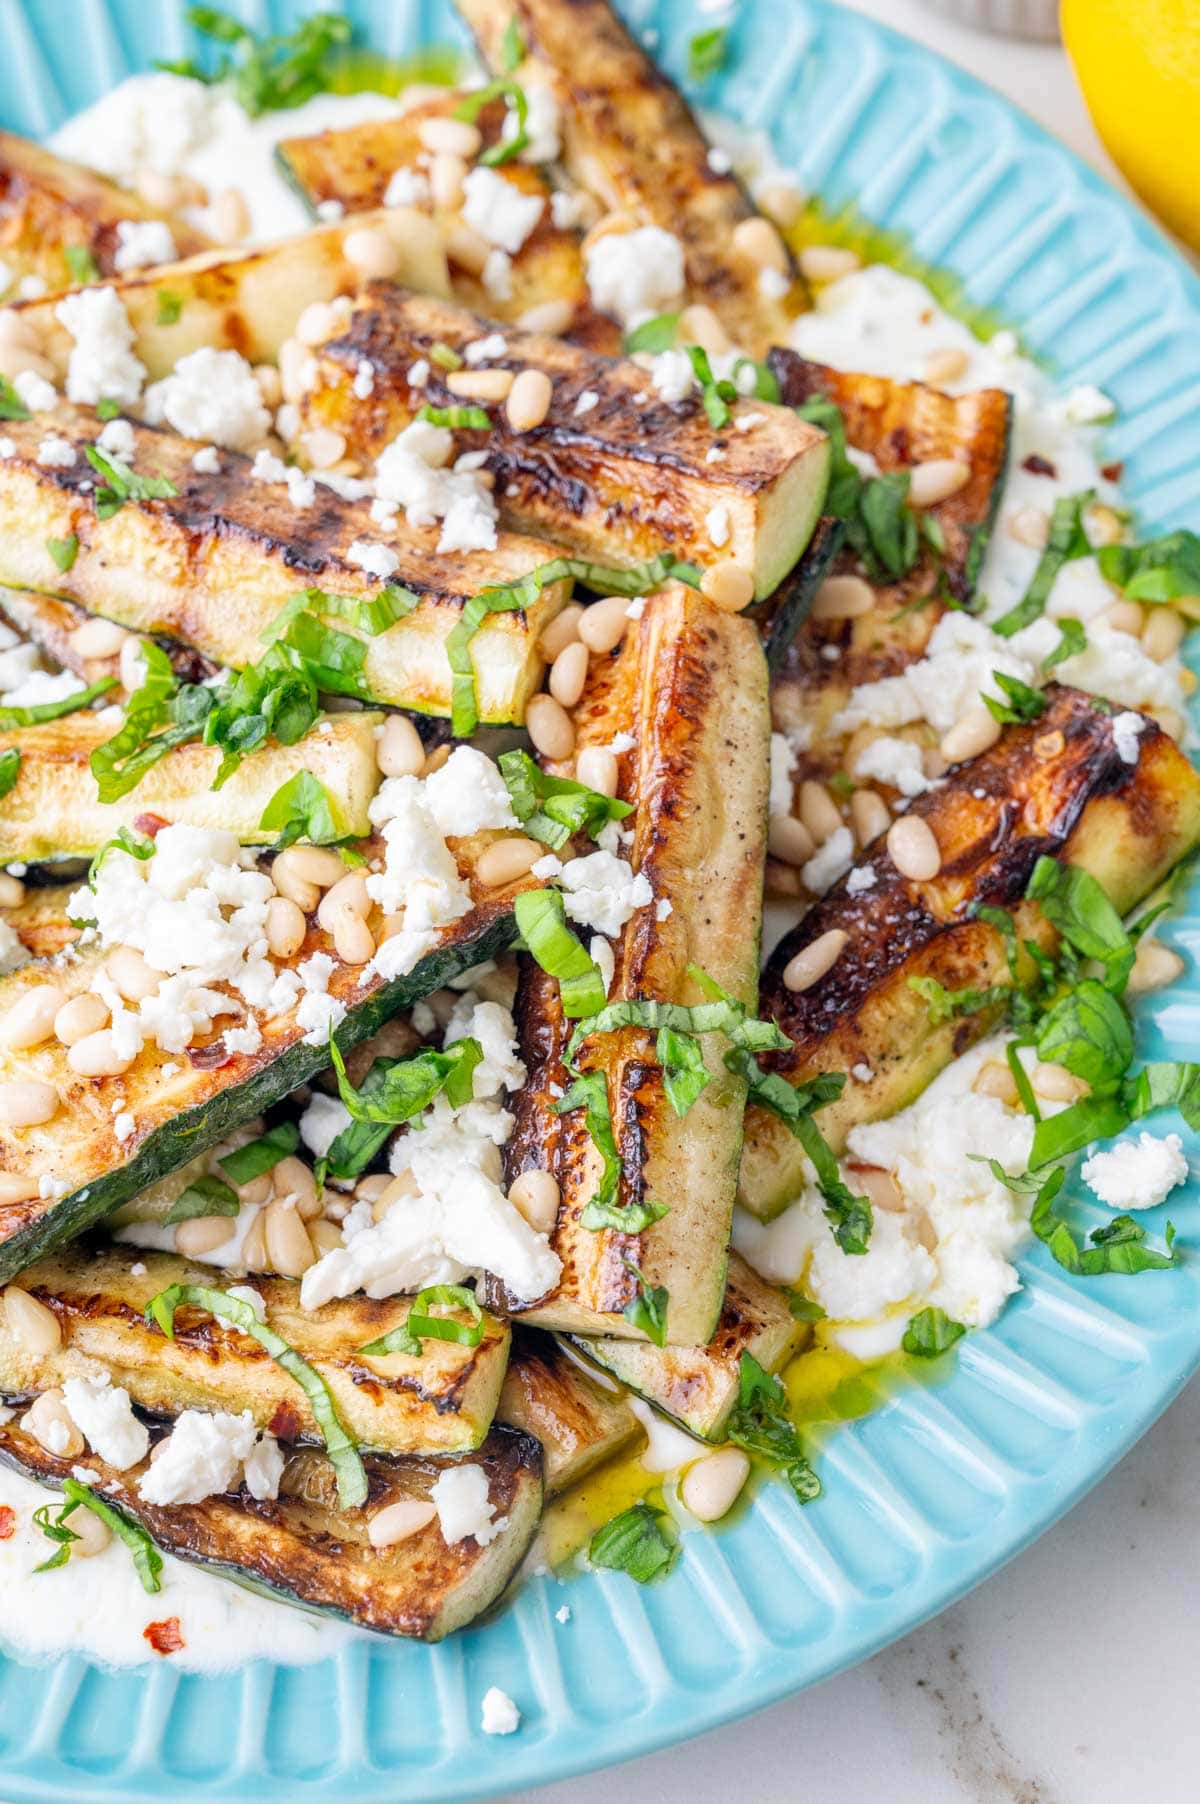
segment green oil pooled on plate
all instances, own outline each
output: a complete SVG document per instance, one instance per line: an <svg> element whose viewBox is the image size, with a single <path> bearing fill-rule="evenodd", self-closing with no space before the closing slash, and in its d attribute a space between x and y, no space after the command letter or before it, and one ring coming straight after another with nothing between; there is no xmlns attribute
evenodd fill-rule
<svg viewBox="0 0 1200 1804"><path fill-rule="evenodd" d="M427 46L404 57L389 57L369 49L352 47L337 59L330 72L329 87L332 92L343 94L371 92L394 96L413 84L453 85L462 78L470 65L469 53L464 49L444 44Z"/></svg>

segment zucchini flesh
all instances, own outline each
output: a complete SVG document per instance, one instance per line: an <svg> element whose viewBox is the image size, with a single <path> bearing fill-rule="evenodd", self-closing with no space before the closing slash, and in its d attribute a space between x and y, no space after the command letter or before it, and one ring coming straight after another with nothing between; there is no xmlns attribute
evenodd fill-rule
<svg viewBox="0 0 1200 1804"><path fill-rule="evenodd" d="M464 447L487 451L505 523L515 530L547 537L600 564L634 567L666 548L682 560L732 559L754 573L757 597L770 597L796 564L810 538L827 486L830 448L823 434L787 409L754 400L734 404L734 416L755 419L752 429L713 432L698 395L678 405L664 402L646 373L630 361L597 356L552 336L506 332L506 350L488 365L513 371L535 368L552 377L554 391L547 419L528 431L513 432L502 409L496 410L489 430L461 435ZM456 401L430 351L439 342L458 352L488 332L487 322L457 307L376 284L361 301L345 330L320 348L315 381L301 403L301 433L317 426L333 427L346 438L350 453L366 464L426 405L447 406ZM369 409L355 395L356 373L365 361L375 373ZM420 363L430 370L423 386L410 387L409 371ZM575 406L584 392L597 399L582 415ZM721 461L706 461L715 448Z"/></svg>
<svg viewBox="0 0 1200 1804"><path fill-rule="evenodd" d="M21 903L4 911L3 919L17 934L23 945L32 957L39 960L51 958L78 939L79 929L72 924L67 913L67 906L75 885L57 883L52 885L30 884ZM80 880L84 874L80 866Z"/></svg>
<svg viewBox="0 0 1200 1804"><path fill-rule="evenodd" d="M15 747L22 754L16 784L0 801L0 861L27 861L93 854L123 826L131 828L180 824L235 832L244 845L274 844L279 832L261 827L262 812L281 785L301 770L308 770L329 791L336 814L334 838L369 835L368 805L381 780L376 757L375 734L381 715L366 710L325 716L326 731L314 730L292 747L273 743L245 757L220 790L210 787L222 757L218 748L195 743L176 747L149 770L137 787L115 803L100 803L89 761L92 751L110 739L116 729L94 714L82 713L27 728L0 731L0 753Z"/></svg>
<svg viewBox="0 0 1200 1804"><path fill-rule="evenodd" d="M559 1494L625 1449L641 1430L626 1398L609 1381L588 1371L577 1357L549 1337L517 1330L497 1412L498 1420L535 1437L542 1445L547 1497Z"/></svg>
<svg viewBox="0 0 1200 1804"><path fill-rule="evenodd" d="M254 481L248 458L222 451L220 473L202 476L192 469L193 442L147 426L135 427L137 470L168 478L180 492L172 500L128 501L109 520L98 520L89 488L95 476L82 451L96 436L95 418L84 408L63 408L53 416L53 431L80 447L72 467L47 469L35 461L50 418L5 424L16 453L0 462L0 583L68 597L134 631L169 634L224 665L242 668L262 658L263 638L288 599L308 585L353 598L376 597L387 585L346 559L354 541L383 542L366 502L347 502L322 489L311 509L292 509L278 486ZM437 552L438 528L412 528L400 523L385 535L400 564L388 581L418 595L420 605L368 642L363 673L370 699L445 716L451 712L451 676L445 643L469 598L488 586L516 581L555 553L540 542L501 533L495 551L456 554L452 560ZM526 611L489 614L472 642L481 720L503 724L519 722L545 668L536 641L567 598L570 583L552 582ZM76 536L78 551L69 572L57 571L46 541Z"/></svg>
<svg viewBox="0 0 1200 1804"><path fill-rule="evenodd" d="M436 1641L474 1619L500 1597L527 1552L539 1522L542 1502L541 1449L532 1438L500 1427L463 1459L365 1457L370 1492L368 1504L355 1511L338 1510L332 1470L324 1454L297 1449L286 1464L277 1501L255 1502L245 1491L212 1497L199 1504L164 1507L144 1503L136 1482L145 1465L120 1473L89 1454L105 1497L139 1523L162 1550L286 1602L329 1614L381 1634ZM507 1526L483 1549L470 1537L447 1546L436 1519L412 1537L389 1548L374 1549L366 1536L370 1516L402 1499L426 1499L439 1473L460 1463L478 1464L486 1472L490 1502ZM0 1460L55 1489L71 1476L72 1462L47 1452L13 1420L0 1427Z"/></svg>
<svg viewBox="0 0 1200 1804"><path fill-rule="evenodd" d="M120 652L103 658L80 656L73 634L91 618L87 610L63 598L31 590L19 590L0 586L0 614L21 634L60 665L83 679L89 685L107 676L119 677ZM158 640L180 682L199 682L216 674L217 665L175 640L162 639Z"/></svg>
<svg viewBox="0 0 1200 1804"><path fill-rule="evenodd" d="M580 1339L577 1345L624 1384L700 1438L720 1442L739 1397L741 1358L748 1353L768 1372L777 1372L811 1337L811 1324L794 1319L781 1292L761 1279L738 1254L730 1252L724 1303L716 1330L707 1346L692 1348L670 1346L660 1349L648 1343L612 1338Z"/></svg>
<svg viewBox="0 0 1200 1804"><path fill-rule="evenodd" d="M322 1442L307 1395L254 1341L210 1317L182 1311L173 1341L146 1322L149 1301L173 1283L208 1284L213 1271L168 1253L142 1252L134 1275L128 1248L84 1249L76 1243L24 1272L20 1287L53 1311L62 1330L62 1345L50 1354L34 1355L21 1345L0 1316L0 1392L26 1396L60 1385L69 1377L93 1375L97 1361L141 1409L169 1417L191 1408L249 1411L258 1427L289 1441ZM420 1355L364 1356L359 1349L405 1324L412 1299L373 1300L360 1296L334 1301L316 1310L301 1310L298 1285L281 1277L254 1277L253 1286L262 1296L271 1326L321 1374L349 1433L360 1446L391 1454L463 1452L480 1446L491 1426L507 1363L510 1333L507 1323L485 1314L483 1340L474 1348L440 1340L425 1341Z"/></svg>
<svg viewBox="0 0 1200 1804"><path fill-rule="evenodd" d="M876 872L873 886L851 895L844 877L777 947L763 972L763 1008L794 1041L791 1051L767 1055L763 1064L797 1086L823 1071L851 1072L841 1098L821 1109L817 1121L834 1151L842 1150L851 1125L889 1116L915 1098L949 1062L995 1026L997 1009L931 1025L926 1001L908 985L910 976L932 977L949 990L1008 982L1003 942L996 929L968 914L981 901L1013 912L1019 937L1051 948L1055 938L1036 905L1022 901L1034 863L1044 853L1086 870L1100 882L1122 915L1153 889L1200 840L1200 777L1169 737L1147 719L1136 766L1123 762L1113 742L1112 718L1079 691L1051 685L1045 712L1033 724L1007 727L995 746L951 773L942 786L915 799L909 812L927 820L942 850L942 872L928 884L901 877L880 840L865 849L856 865ZM774 1115L749 1107L738 1200L755 1215L768 1220L801 1193L806 1165L799 1143ZM798 950L836 927L850 936L832 970L806 990L795 994L783 985L782 970ZM852 1077L856 1064L872 1071L869 1083Z"/></svg>
<svg viewBox="0 0 1200 1804"><path fill-rule="evenodd" d="M648 998L689 1003L702 999L686 968L697 964L725 990L753 1008L756 1000L767 781L766 668L753 623L715 611L692 592L673 584L651 599L614 658L596 667L576 716L577 746L609 744L618 730L632 735L635 748L621 755L619 795L636 803L631 864L646 876L656 899L670 899L672 912L660 922L655 903L637 911L614 944L616 972L609 999ZM724 1067L721 1035L706 1035L703 1050L713 1079L683 1119L667 1102L651 1036L636 1028L605 1035L580 1049L581 1064L605 1072L621 1176L619 1202L665 1202L671 1212L638 1235L582 1227L580 1216L599 1184L600 1162L579 1110L559 1116L552 1108L569 1083L562 1060L571 1025L562 1020L557 982L527 964L518 990L518 1029L529 1080L514 1104L517 1125L506 1152L509 1181L531 1166L552 1170L563 1196L552 1244L564 1265L559 1288L533 1305L495 1292L500 1307L536 1325L582 1334L642 1335L622 1314L637 1295L636 1263L648 1284L669 1291L667 1339L683 1345L706 1345L719 1316L740 1145L744 1085Z"/></svg>

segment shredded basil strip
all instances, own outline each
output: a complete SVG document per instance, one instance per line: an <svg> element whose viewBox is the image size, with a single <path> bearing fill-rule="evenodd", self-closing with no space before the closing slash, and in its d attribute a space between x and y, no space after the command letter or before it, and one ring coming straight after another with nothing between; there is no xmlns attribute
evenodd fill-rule
<svg viewBox="0 0 1200 1804"><path fill-rule="evenodd" d="M458 352L448 345L441 341L434 341L429 348L429 360L434 364L449 371L461 369L464 364L464 360Z"/></svg>
<svg viewBox="0 0 1200 1804"><path fill-rule="evenodd" d="M263 1135L219 1159L218 1163L234 1186L241 1187L274 1168L282 1159L295 1153L300 1143L299 1129L294 1122L283 1122L270 1129Z"/></svg>
<svg viewBox="0 0 1200 1804"><path fill-rule="evenodd" d="M605 1005L606 992L602 975L580 940L566 924L564 903L560 893L553 889L526 890L515 898L514 909L517 924L526 947L541 969L558 981L563 1012L568 1018L595 1016Z"/></svg>
<svg viewBox="0 0 1200 1804"><path fill-rule="evenodd" d="M455 430L490 430L492 423L491 416L480 406L452 405L437 407L427 404L421 407L416 416L418 420L439 427Z"/></svg>
<svg viewBox="0 0 1200 1804"><path fill-rule="evenodd" d="M69 244L64 246L63 254L72 284L81 286L96 282L99 278L100 271L94 255L89 246L82 244Z"/></svg>
<svg viewBox="0 0 1200 1804"><path fill-rule="evenodd" d="M1066 563L1090 554L1091 548L1083 522L1084 513L1094 498L1094 492L1089 490L1070 496L1059 498L1054 505L1048 539L1026 593L1018 603L992 624L992 630L1001 637L1011 637L1041 617L1059 572Z"/></svg>
<svg viewBox="0 0 1200 1804"><path fill-rule="evenodd" d="M730 996L721 995L719 999L691 1005L644 1000L625 1000L606 1005L601 1011L577 1023L566 1051L567 1062L572 1061L582 1041L592 1035L636 1027L656 1032L664 1028L687 1034L723 1032L750 1052L787 1050L792 1043L774 1022L758 1020L750 1016L746 1006ZM704 975L695 967L688 967L688 975L697 981Z"/></svg>
<svg viewBox="0 0 1200 1804"><path fill-rule="evenodd" d="M129 501L142 501L177 498L179 489L169 479L146 477L138 474L119 458L104 452L95 443L84 447L87 460L105 481L96 487L93 495L97 519L106 520L112 517Z"/></svg>
<svg viewBox="0 0 1200 1804"><path fill-rule="evenodd" d="M277 832L280 836L277 849L282 849L302 837L313 843L328 842L342 838L346 829L339 810L326 787L308 769L302 769L281 785L268 802L259 822L261 829Z"/></svg>
<svg viewBox="0 0 1200 1804"><path fill-rule="evenodd" d="M424 1288L414 1297L406 1323L358 1349L363 1354L377 1356L399 1353L418 1355L422 1352L421 1341L435 1339L473 1348L481 1344L485 1331L485 1314L472 1290L462 1285L442 1284ZM471 1318L464 1324L450 1317L430 1313L435 1308L465 1310Z"/></svg>
<svg viewBox="0 0 1200 1804"><path fill-rule="evenodd" d="M825 1206L825 1213L841 1251L851 1255L865 1255L873 1227L873 1209L868 1197L854 1194L843 1180L837 1160L813 1118L815 1110L840 1096L846 1081L844 1073L825 1073L797 1087L776 1073L763 1073L751 1056L737 1048L726 1056L726 1064L746 1077L748 1084L748 1104L765 1108L780 1119L799 1142L813 1166Z"/></svg>
<svg viewBox="0 0 1200 1804"><path fill-rule="evenodd" d="M327 1174L342 1179L355 1178L363 1172L390 1138L393 1124L358 1121L352 1119L331 1143L323 1159L318 1161L314 1173L319 1187L323 1186ZM372 1063L358 1092L360 1099L369 1103L382 1093L386 1076L400 1061L391 1057L379 1057Z"/></svg>
<svg viewBox="0 0 1200 1804"><path fill-rule="evenodd" d="M936 1357L957 1342L966 1332L964 1325L951 1318L940 1307L927 1306L915 1314L905 1330L901 1344L904 1351L917 1357L928 1358Z"/></svg>
<svg viewBox="0 0 1200 1804"><path fill-rule="evenodd" d="M169 326L178 322L183 312L183 299L181 295L167 290L159 290L157 297L157 323L161 326Z"/></svg>
<svg viewBox="0 0 1200 1804"><path fill-rule="evenodd" d="M193 1180L162 1219L165 1227L187 1220L204 1217L236 1217L240 1207L239 1200L234 1190L215 1176L203 1175Z"/></svg>
<svg viewBox="0 0 1200 1804"><path fill-rule="evenodd" d="M69 1558L70 1542L80 1538L66 1526L68 1519L77 1507L85 1507L98 1517L129 1550L144 1591L153 1595L161 1590L162 1556L147 1531L90 1487L70 1477L63 1482L64 1506L47 1505L34 1512L34 1520L45 1535L60 1544L57 1553L34 1569L40 1572L64 1565ZM51 1514L57 1507L57 1520L51 1521Z"/></svg>
<svg viewBox="0 0 1200 1804"><path fill-rule="evenodd" d="M335 53L351 41L353 26L343 14L331 11L316 12L303 19L291 33L261 35L221 8L207 5L191 5L186 13L189 24L199 33L229 48L210 73L192 58L156 61L154 67L210 84L229 83L240 105L253 118L269 111L294 109L331 86Z"/></svg>
<svg viewBox="0 0 1200 1804"><path fill-rule="evenodd" d="M643 1502L638 1502L613 1518L595 1533L589 1545L588 1556L593 1566L625 1572L638 1583L646 1583L669 1568L678 1553L677 1543L668 1536L661 1524L669 1520L666 1512Z"/></svg>
<svg viewBox="0 0 1200 1804"><path fill-rule="evenodd" d="M702 404L709 423L716 432L728 424L731 416L728 403L738 400L738 392L732 381L716 378L712 370L707 352L699 345L690 345L684 348L702 392Z"/></svg>
<svg viewBox="0 0 1200 1804"><path fill-rule="evenodd" d="M463 1037L441 1051L428 1048L406 1060L392 1063L373 1086L358 1091L349 1081L342 1052L330 1033L329 1050L343 1104L356 1122L398 1125L423 1112L442 1090L453 1108L461 1108L473 1098L473 1072L484 1056L478 1039Z"/></svg>
<svg viewBox="0 0 1200 1804"><path fill-rule="evenodd" d="M652 1286L634 1261L622 1255L622 1263L634 1277L637 1285L637 1292L622 1312L624 1319L644 1333L653 1344L660 1348L666 1345L669 1293L665 1286Z"/></svg>
<svg viewBox="0 0 1200 1804"><path fill-rule="evenodd" d="M992 717L1001 725L1029 723L1039 718L1045 711L1048 703L1042 694L1019 679L994 669L991 677L1007 699L1003 700L981 691L981 698Z"/></svg>
<svg viewBox="0 0 1200 1804"><path fill-rule="evenodd" d="M727 1438L751 1454L761 1458L780 1472L801 1504L815 1500L822 1492L821 1481L807 1458L798 1432L788 1413L786 1392L779 1378L771 1374L748 1352L742 1352L739 1369L739 1398L727 1430Z"/></svg>
<svg viewBox="0 0 1200 1804"><path fill-rule="evenodd" d="M1044 673L1048 673L1058 665L1086 650L1087 642L1086 632L1081 622L1074 617L1062 616L1055 621L1060 631L1059 642L1042 661L1041 668Z"/></svg>
<svg viewBox="0 0 1200 1804"><path fill-rule="evenodd" d="M528 116L528 101L524 89L508 76L501 76L464 98L454 110L452 117L474 123L486 105L496 98L503 98L515 124L515 134L493 145L483 152L479 159L483 165L498 166L513 160L530 142L527 128Z"/></svg>
<svg viewBox="0 0 1200 1804"><path fill-rule="evenodd" d="M982 989L964 988L954 991L947 990L938 980L926 975L912 975L907 980L908 987L926 1001L930 1026L937 1026L958 1015L973 1015L996 1006L1006 1004L1013 993L1010 985L997 985Z"/></svg>
<svg viewBox="0 0 1200 1804"><path fill-rule="evenodd" d="M0 707L0 731L27 727L61 718L88 707L91 703L117 686L116 677L106 677L73 694L56 701L24 706Z"/></svg>
<svg viewBox="0 0 1200 1804"><path fill-rule="evenodd" d="M499 62L502 73L510 76L525 58L526 48L518 20L515 14L508 21L501 40Z"/></svg>
<svg viewBox="0 0 1200 1804"><path fill-rule="evenodd" d="M71 534L64 538L47 538L46 548L57 568L62 573L68 573L74 565L78 553L79 543L77 535Z"/></svg>
<svg viewBox="0 0 1200 1804"><path fill-rule="evenodd" d="M0 799L10 793L18 780L21 761L21 751L14 747L0 752Z"/></svg>
<svg viewBox="0 0 1200 1804"><path fill-rule="evenodd" d="M730 41L730 33L728 27L718 26L697 33L690 39L688 47L688 67L689 75L693 81L705 81L721 70L727 61Z"/></svg>
<svg viewBox="0 0 1200 1804"><path fill-rule="evenodd" d="M527 834L556 851L574 834L584 830L595 840L610 821L624 820L633 810L633 805L602 794L572 780L545 775L526 751L517 748L501 754L497 763L508 789L513 809Z"/></svg>
<svg viewBox="0 0 1200 1804"><path fill-rule="evenodd" d="M1068 944L1085 958L1097 959L1104 967L1106 986L1118 993L1124 990L1137 951L1117 912L1099 882L1085 870L1042 856L1037 861L1026 889L1026 898L1037 902L1046 918L1055 926Z"/></svg>
<svg viewBox="0 0 1200 1804"><path fill-rule="evenodd" d="M31 411L21 399L11 380L7 376L0 375L0 420L20 421L29 420L32 416Z"/></svg>
<svg viewBox="0 0 1200 1804"><path fill-rule="evenodd" d="M625 335L623 347L626 355L641 353L658 354L673 347L677 338L681 316L679 311L656 316L646 320Z"/></svg>
<svg viewBox="0 0 1200 1804"><path fill-rule="evenodd" d="M146 1309L147 1319L157 1324L169 1340L174 1338L174 1316L180 1305L196 1308L227 1321L259 1343L275 1362L296 1381L308 1398L336 1476L340 1508L356 1508L367 1500L368 1482L358 1449L342 1423L329 1387L319 1373L268 1325L261 1323L252 1307L221 1289L176 1283L154 1297Z"/></svg>
<svg viewBox="0 0 1200 1804"><path fill-rule="evenodd" d="M1114 545L1101 548L1096 555L1099 568L1105 579L1119 586L1127 598L1147 603L1165 603L1200 594L1200 535L1187 529L1178 529L1140 546Z"/></svg>

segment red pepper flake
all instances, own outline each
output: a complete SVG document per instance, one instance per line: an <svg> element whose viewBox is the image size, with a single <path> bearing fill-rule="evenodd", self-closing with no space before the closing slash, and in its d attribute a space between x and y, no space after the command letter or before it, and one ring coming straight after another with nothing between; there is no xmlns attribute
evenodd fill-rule
<svg viewBox="0 0 1200 1804"><path fill-rule="evenodd" d="M281 1402L276 1408L269 1424L269 1432L278 1438L287 1441L297 1440L303 1423L299 1414L289 1403Z"/></svg>
<svg viewBox="0 0 1200 1804"><path fill-rule="evenodd" d="M0 1541L4 1541L12 1538L16 1530L16 1513L10 1506L0 1506Z"/></svg>
<svg viewBox="0 0 1200 1804"><path fill-rule="evenodd" d="M1101 475L1111 482L1119 482L1124 474L1124 461L1115 461L1101 466Z"/></svg>
<svg viewBox="0 0 1200 1804"><path fill-rule="evenodd" d="M169 824L167 820L157 814L146 812L136 816L134 822L135 829L146 837L155 838L160 831Z"/></svg>
<svg viewBox="0 0 1200 1804"><path fill-rule="evenodd" d="M1033 453L1024 459L1022 466L1028 473L1052 478L1056 477L1057 473L1055 465L1039 454Z"/></svg>
<svg viewBox="0 0 1200 1804"><path fill-rule="evenodd" d="M143 1631L143 1637L158 1654L165 1656L180 1650L185 1646L179 1617L171 1617L163 1620L149 1623Z"/></svg>

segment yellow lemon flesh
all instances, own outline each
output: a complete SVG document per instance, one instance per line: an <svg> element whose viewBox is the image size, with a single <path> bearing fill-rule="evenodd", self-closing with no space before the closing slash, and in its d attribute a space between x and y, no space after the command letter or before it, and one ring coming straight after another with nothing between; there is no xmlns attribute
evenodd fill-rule
<svg viewBox="0 0 1200 1804"><path fill-rule="evenodd" d="M1062 24L1064 40L1097 131L1120 169L1146 204L1188 244L1200 251L1200 182L1197 178L1195 147L1200 108L1200 18L1196 0L1062 0Z"/></svg>

